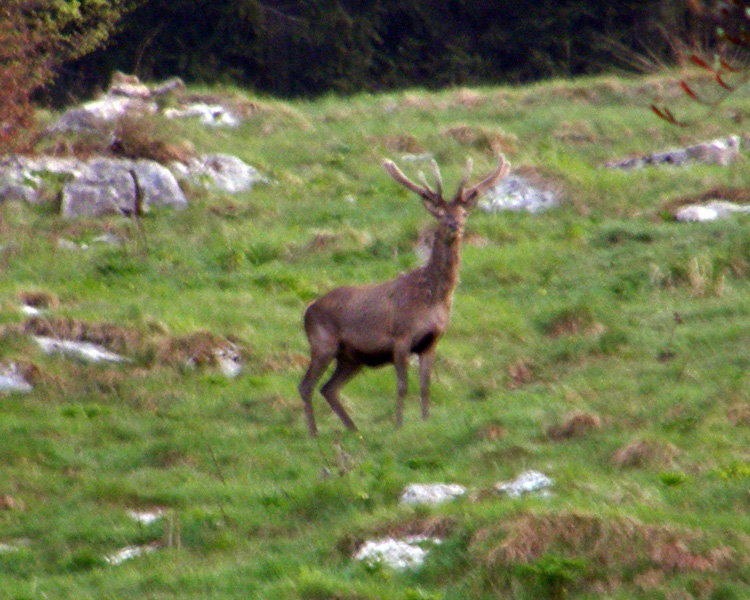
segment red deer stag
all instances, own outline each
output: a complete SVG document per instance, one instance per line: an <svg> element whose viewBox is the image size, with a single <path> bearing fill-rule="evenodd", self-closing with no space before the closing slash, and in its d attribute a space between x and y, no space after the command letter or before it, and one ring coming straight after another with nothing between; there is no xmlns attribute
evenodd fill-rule
<svg viewBox="0 0 750 600"><path fill-rule="evenodd" d="M356 431L356 427L339 400L339 389L365 366L375 367L390 363L394 364L397 376L396 426L401 427L404 396L407 392L407 367L410 354L417 354L419 359L422 419L428 419L430 377L437 343L449 324L453 290L457 283L465 218L481 194L499 182L509 172L509 163L500 155L497 168L471 187L467 187L472 167L471 158L467 162L465 174L453 199L449 202L443 199L441 175L436 163L432 163L436 188L430 188L421 172L419 185L407 178L392 161L384 161L385 170L400 184L419 195L427 211L437 219L438 223L429 259L425 265L384 283L334 289L309 305L304 315L304 327L310 344L311 360L306 373L299 386L310 435L318 435L312 404L312 396L315 385L333 359L337 362L332 376L321 388L322 395L347 428Z"/></svg>

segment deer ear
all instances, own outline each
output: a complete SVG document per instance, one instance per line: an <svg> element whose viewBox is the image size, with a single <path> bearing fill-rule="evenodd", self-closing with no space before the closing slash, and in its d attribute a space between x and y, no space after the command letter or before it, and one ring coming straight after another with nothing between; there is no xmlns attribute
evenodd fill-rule
<svg viewBox="0 0 750 600"><path fill-rule="evenodd" d="M445 209L429 200L422 197L422 203L426 210L434 217L439 220L445 213Z"/></svg>

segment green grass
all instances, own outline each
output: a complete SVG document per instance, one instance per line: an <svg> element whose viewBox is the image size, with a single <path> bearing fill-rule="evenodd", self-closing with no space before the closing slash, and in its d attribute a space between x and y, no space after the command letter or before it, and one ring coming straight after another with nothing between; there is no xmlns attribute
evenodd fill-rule
<svg viewBox="0 0 750 600"><path fill-rule="evenodd" d="M393 93L290 103L253 98L261 108L236 130L210 130L190 122L170 124L173 139L188 138L199 152L232 152L267 173L275 182L234 197L189 190L190 208L182 213L158 212L143 219L146 243L133 223L119 219L64 221L48 208L9 204L0 206L0 356L33 369L34 393L0 398L0 494L13 500L0 514L0 541L18 549L0 553L0 596L11 598L203 598L448 600L462 598L745 598L750 593L748 492L750 488L750 343L750 219L740 216L722 223L682 225L663 218L668 202L715 187L742 187L750 175L746 158L729 167L653 168L627 173L601 168L606 160L743 131L727 114L750 108L740 96L687 131L652 118L646 104L668 78L622 80L611 77L512 88ZM565 205L542 215L473 213L467 232L483 243L466 245L451 326L437 353L431 421L420 421L414 371L402 430L394 431L395 377L391 368L364 372L343 391L362 436L346 433L319 396L314 399L321 437L309 439L296 388L306 365L307 346L300 320L308 301L337 285L384 280L419 263L412 250L419 230L431 222L417 198L397 186L379 166L384 157L399 159L404 139L438 157L447 185L459 179L466 156L474 158L477 174L493 166L489 137L499 135L514 166L529 167L560 184L566 195ZM119 366L90 366L43 354L20 333L19 294L41 290L57 301L47 316L116 325L129 334L126 346L135 362ZM367 568L350 560L356 544L368 538L423 529L439 522L446 538L414 574ZM211 368L192 369L163 357L163 342L203 330L237 341L247 362L240 378L229 382ZM408 508L397 504L402 487L411 482L456 482L471 488L469 497L438 508ZM492 486L532 467L555 479L552 497L500 498ZM74 251L58 248L60 238L86 243L107 230L121 235L125 245ZM546 434L575 414L593 415L598 425L566 439ZM126 546L161 542L161 549L115 566L103 559ZM165 518L147 527L134 522L127 510L164 508ZM462 142L445 132L459 125L480 133Z"/></svg>

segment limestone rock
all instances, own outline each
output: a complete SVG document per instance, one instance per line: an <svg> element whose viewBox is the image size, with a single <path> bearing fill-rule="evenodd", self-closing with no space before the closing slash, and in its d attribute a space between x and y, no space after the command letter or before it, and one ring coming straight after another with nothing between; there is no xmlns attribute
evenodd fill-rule
<svg viewBox="0 0 750 600"><path fill-rule="evenodd" d="M401 496L401 502L405 504L415 504L437 505L454 499L466 493L466 489L462 486L455 484L410 484L404 490Z"/></svg>
<svg viewBox="0 0 750 600"><path fill-rule="evenodd" d="M534 214L539 213L559 205L560 201L558 194L551 190L539 187L533 184L525 177L518 175L509 175L496 186L487 191L484 198L479 204L479 208L487 212L495 212L507 210L517 212L525 211Z"/></svg>
<svg viewBox="0 0 750 600"><path fill-rule="evenodd" d="M0 393L27 393L32 391L32 386L24 377L14 362L10 364L0 364Z"/></svg>
<svg viewBox="0 0 750 600"><path fill-rule="evenodd" d="M136 182L131 172L118 161L114 161L107 159L98 159L88 164L86 170L79 176L64 186L62 197L62 214L66 217L94 217L109 214L134 214L136 210Z"/></svg>
<svg viewBox="0 0 750 600"><path fill-rule="evenodd" d="M250 190L256 184L268 181L259 171L235 156L224 154L213 154L192 159L185 163L171 163L170 168L177 177L191 181L207 188L227 193L237 193Z"/></svg>
<svg viewBox="0 0 750 600"><path fill-rule="evenodd" d="M129 361L129 360L99 345L87 342L59 339L43 336L34 336L35 340L46 354L54 354L58 353L87 362L97 363L100 362L113 362L117 363Z"/></svg>
<svg viewBox="0 0 750 600"><path fill-rule="evenodd" d="M499 483L495 486L496 492L506 494L510 497L515 498L527 493L537 491L544 491L553 484L552 480L541 472L530 470L523 473L513 480Z"/></svg>
<svg viewBox="0 0 750 600"><path fill-rule="evenodd" d="M414 536L401 539L387 538L376 540L369 540L362 545L354 556L355 560L359 560L373 566L379 563L395 570L415 569L422 565L428 553L427 549L423 548L420 544L430 543L435 544L440 543L440 540L418 536Z"/></svg>
<svg viewBox="0 0 750 600"><path fill-rule="evenodd" d="M750 206L746 205L740 205L725 201L716 200L705 204L694 204L684 206L675 211L675 220L682 222L701 222L712 221L729 218L731 216L738 213L750 213Z"/></svg>

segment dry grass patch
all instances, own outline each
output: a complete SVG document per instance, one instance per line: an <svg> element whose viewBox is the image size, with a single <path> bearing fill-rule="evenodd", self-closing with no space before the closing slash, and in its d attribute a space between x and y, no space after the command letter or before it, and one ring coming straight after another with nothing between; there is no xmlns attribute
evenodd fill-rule
<svg viewBox="0 0 750 600"><path fill-rule="evenodd" d="M309 357L305 354L294 352L288 352L284 353L278 353L264 357L260 366L261 371L268 372L282 372L306 368L309 362Z"/></svg>
<svg viewBox="0 0 750 600"><path fill-rule="evenodd" d="M679 455L679 450L674 446L670 444L651 440L642 440L630 444L616 451L613 456L612 460L619 468L634 467L666 467L672 464L673 460Z"/></svg>
<svg viewBox="0 0 750 600"><path fill-rule="evenodd" d="M59 307L60 303L56 295L42 290L25 290L18 293L18 298L23 305L39 309L54 309Z"/></svg>
<svg viewBox="0 0 750 600"><path fill-rule="evenodd" d="M392 152L416 153L422 153L426 151L425 147L421 144L415 136L410 134L399 134L397 135L386 136L382 138L371 138L371 142L382 144L388 150Z"/></svg>
<svg viewBox="0 0 750 600"><path fill-rule="evenodd" d="M599 141L598 135L588 123L579 121L573 122L563 121L558 127L553 134L556 139L564 143L583 144L592 144Z"/></svg>
<svg viewBox="0 0 750 600"><path fill-rule="evenodd" d="M22 333L59 339L95 343L106 347L117 352L126 352L141 349L145 341L143 334L139 331L108 323L90 323L72 318L60 317L51 318L39 317L33 317L22 324L21 329Z"/></svg>
<svg viewBox="0 0 750 600"><path fill-rule="evenodd" d="M127 115L118 119L115 125L114 134L114 140L109 148L111 154L132 159L150 159L162 164L167 164L174 161L186 163L197 154L191 143L185 141L173 142L166 140L163 133L158 129L156 121L152 117Z"/></svg>
<svg viewBox="0 0 750 600"><path fill-rule="evenodd" d="M547 428L547 435L550 439L557 440L562 440L585 436L596 430L601 429L601 420L598 416L580 412L570 416L561 423L552 425Z"/></svg>
<svg viewBox="0 0 750 600"><path fill-rule="evenodd" d="M408 520L394 522L348 535L342 538L337 545L338 551L347 556L352 556L367 539L387 538L401 539L414 536L436 539L443 539L450 535L455 528L456 524L454 520L444 516L431 516L427 517L415 517Z"/></svg>
<svg viewBox="0 0 750 600"><path fill-rule="evenodd" d="M519 567L536 564L543 570L543 565L568 564L575 566L568 574L567 586L592 591L599 590L603 587L632 584L640 588L657 586L664 578L680 573L720 573L732 567L736 561L735 552L731 547L713 545L701 531L645 524L633 518L622 517L608 518L572 512L544 515L524 514L496 526L479 530L472 538L472 550L481 556L490 582L501 587L510 587L519 573L529 573ZM627 579L613 579L614 573ZM545 560L555 556L557 561Z"/></svg>
<svg viewBox="0 0 750 600"><path fill-rule="evenodd" d="M458 124L442 130L441 134L445 137L451 138L463 146L467 146L483 152L489 152L495 155L501 153L512 155L516 153L518 138L513 134L506 133L502 130L493 128L475 127L463 124Z"/></svg>
<svg viewBox="0 0 750 600"><path fill-rule="evenodd" d="M218 354L222 351L237 352L238 348L236 343L224 337L205 330L201 330L181 337L167 339L161 342L157 351L157 361L174 366L188 365L197 367L216 366L218 361Z"/></svg>
<svg viewBox="0 0 750 600"><path fill-rule="evenodd" d="M575 307L575 308L563 310L554 315L543 327L545 334L552 338L566 337L582 335L594 337L601 335L605 330L604 325L597 321L590 310L584 307Z"/></svg>
<svg viewBox="0 0 750 600"><path fill-rule="evenodd" d="M535 371L535 367L533 363L527 360L522 359L518 359L508 366L507 369L509 380L508 387L512 389L516 389L533 382L536 380Z"/></svg>
<svg viewBox="0 0 750 600"><path fill-rule="evenodd" d="M743 426L750 425L750 403L737 403L728 408L726 415L729 422L736 426Z"/></svg>
<svg viewBox="0 0 750 600"><path fill-rule="evenodd" d="M750 187L731 188L729 187L714 187L698 194L693 194L670 199L661 204L658 211L660 214L667 213L675 214L677 210L687 205L702 204L714 201L726 201L736 204L745 205L750 204Z"/></svg>

